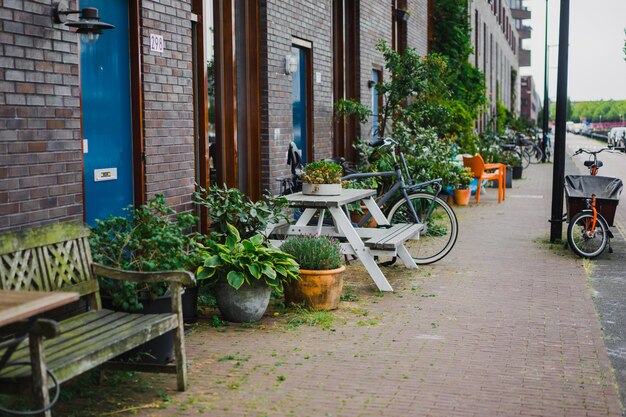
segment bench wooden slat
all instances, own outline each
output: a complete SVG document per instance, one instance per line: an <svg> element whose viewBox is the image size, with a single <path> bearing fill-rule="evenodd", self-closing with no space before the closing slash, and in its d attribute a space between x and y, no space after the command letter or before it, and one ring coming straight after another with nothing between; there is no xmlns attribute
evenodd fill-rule
<svg viewBox="0 0 626 417"><path fill-rule="evenodd" d="M424 225L411 223L412 224L397 224L388 229L385 233L378 237L367 240L365 244L368 248L383 250L395 250L408 239L420 231Z"/></svg>
<svg viewBox="0 0 626 417"><path fill-rule="evenodd" d="M61 331L61 336L52 339L44 341L44 347L46 352L57 352L66 347L71 346L76 343L75 337L92 337L99 334L99 328L108 326L109 324L114 323L121 325L130 320L127 313L119 312L115 312L108 310L100 310L83 314L77 319L72 318L60 323ZM25 340L12 356L12 361L28 360L28 340ZM53 358L47 353L47 360L49 361ZM89 333L86 329L90 329Z"/></svg>
<svg viewBox="0 0 626 417"><path fill-rule="evenodd" d="M107 315L78 327L67 333L62 333L59 337L55 338L56 342L45 345L46 359L49 366L53 366L54 361L60 358L62 359L76 351L86 340L93 344L97 342L108 343L106 337L110 329L125 329L135 326L140 327L151 320L153 316L161 316L159 315L152 315L132 314L120 312L111 312L112 314ZM27 342L24 342L14 356L14 361L27 360L28 354ZM171 314L164 314L165 317Z"/></svg>
<svg viewBox="0 0 626 417"><path fill-rule="evenodd" d="M86 332L82 335L76 335L64 343L50 349L46 349L46 361L48 368L54 372L59 381L63 382L79 374L121 354L176 327L177 323L175 315L169 314L140 315L136 314L125 314L127 316L98 328L98 335L93 335L93 326L87 326L80 328ZM0 374L0 383L7 382L14 378L18 379L29 377L31 369L27 366L9 368ZM125 323L120 325L120 321Z"/></svg>

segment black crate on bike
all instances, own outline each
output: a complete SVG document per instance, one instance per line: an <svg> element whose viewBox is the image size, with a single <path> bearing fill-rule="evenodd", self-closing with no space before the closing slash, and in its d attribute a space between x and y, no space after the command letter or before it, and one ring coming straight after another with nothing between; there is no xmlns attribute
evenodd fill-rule
<svg viewBox="0 0 626 417"><path fill-rule="evenodd" d="M569 175L565 177L565 186L567 209L567 220L569 221L578 213L587 208L586 202L594 193L596 196L596 207L598 211L604 218L610 226L613 226L616 209L623 186L621 179L611 177L582 175Z"/></svg>

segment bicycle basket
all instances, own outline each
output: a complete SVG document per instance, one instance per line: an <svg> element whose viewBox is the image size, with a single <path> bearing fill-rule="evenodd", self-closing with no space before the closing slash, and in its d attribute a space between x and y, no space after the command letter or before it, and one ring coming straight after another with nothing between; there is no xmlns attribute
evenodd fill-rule
<svg viewBox="0 0 626 417"><path fill-rule="evenodd" d="M585 200L591 197L592 193L596 195L596 207L598 211L605 219L610 226L613 226L616 208L619 202L620 195L624 185L620 179L611 177L582 175L567 175L565 178L565 188L567 208L567 220L570 221L572 217L581 211L587 208Z"/></svg>

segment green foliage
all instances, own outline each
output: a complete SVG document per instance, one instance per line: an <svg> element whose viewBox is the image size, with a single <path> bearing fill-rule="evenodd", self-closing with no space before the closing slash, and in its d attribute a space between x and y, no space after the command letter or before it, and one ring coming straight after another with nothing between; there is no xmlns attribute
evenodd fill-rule
<svg viewBox="0 0 626 417"><path fill-rule="evenodd" d="M568 115L567 119L577 123L585 119L590 122L613 122L626 120L626 100L610 100L571 102L568 98ZM555 121L556 111L556 104L552 103L550 107L550 119Z"/></svg>
<svg viewBox="0 0 626 417"><path fill-rule="evenodd" d="M470 20L468 13L468 3L456 0L437 0L434 4L433 14L435 23L433 37L432 51L440 54L447 59L448 65L451 69L444 81L449 87L452 93L451 99L457 103L452 107L458 112L453 118L457 120L456 129L451 132L458 136L466 136L471 133L473 126L473 121L487 102L485 95L486 89L484 74L477 68L470 64L469 57L472 52L472 46ZM464 138L467 143L468 138Z"/></svg>
<svg viewBox="0 0 626 417"><path fill-rule="evenodd" d="M210 284L214 284L221 278L225 278L233 288L238 289L245 284L249 285L254 280L263 280L271 289L282 292L283 288L283 281L299 279L299 270L298 265L292 256L268 245L262 235L258 234L248 239L242 239L237 229L233 225L227 224L228 234L224 243L209 241L207 245L202 247L201 256L203 260L197 271L198 280L205 280Z"/></svg>
<svg viewBox="0 0 626 417"><path fill-rule="evenodd" d="M335 102L335 111L336 115L342 117L352 115L356 116L361 123L366 123L368 119L372 114L371 110L364 105L357 101L353 99L346 100L342 98Z"/></svg>
<svg viewBox="0 0 626 417"><path fill-rule="evenodd" d="M244 240L264 231L269 223L278 223L285 218L283 211L287 206L287 201L285 197L274 197L267 194L262 201L252 202L249 197L237 189L211 185L208 190L198 186L198 190L194 194L194 202L208 209L208 214L211 219L211 229L219 235L218 240L224 240L229 233L228 224L233 225L239 232Z"/></svg>
<svg viewBox="0 0 626 417"><path fill-rule="evenodd" d="M338 164L333 162L321 161L317 161L308 164L302 169L301 180L306 183L315 184L334 184L341 183L341 178L343 175L343 168Z"/></svg>
<svg viewBox="0 0 626 417"><path fill-rule="evenodd" d="M473 178L473 174L471 169L467 167L462 167L459 174L459 178L457 188L460 189L465 189L469 188L469 186Z"/></svg>
<svg viewBox="0 0 626 417"><path fill-rule="evenodd" d="M418 182L430 180L436 178L442 178L444 186L456 186L458 179L458 173L454 159L457 152L457 146L451 138L439 138L434 131L421 130L415 133L402 122L398 121L394 126L394 139L398 141L400 150L404 153L409 171L414 180ZM393 161L389 148L376 149L360 144L356 144L360 159L369 161L366 170L377 171L393 171ZM391 178L379 178L379 192L384 192L392 186Z"/></svg>
<svg viewBox="0 0 626 417"><path fill-rule="evenodd" d="M301 269L310 270L329 270L338 268L342 265L343 257L341 250L339 241L330 237L322 236L298 236L289 238L281 247L281 250L293 256Z"/></svg>
<svg viewBox="0 0 626 417"><path fill-rule="evenodd" d="M518 167L522 165L522 161L520 157L517 153L513 152L503 152L501 157L499 161L497 161L504 164L508 167Z"/></svg>
<svg viewBox="0 0 626 417"><path fill-rule="evenodd" d="M196 243L204 238L196 233L188 234L195 226L198 219L189 213L177 213L170 207L166 206L164 195L157 195L146 204L135 209L131 206L125 209L127 216L111 216L104 220L96 219L96 226L91 229L91 234L89 239L94 261L106 265L131 271L142 271L195 270L200 261ZM133 282L99 279L101 290L113 297L113 305L127 311L138 311L143 308L139 297L148 297L153 299L164 294L167 289L167 284L163 283L142 284Z"/></svg>
<svg viewBox="0 0 626 417"><path fill-rule="evenodd" d="M368 178L358 179L347 181L343 181L342 187L346 189L373 189L377 190L379 186L378 177L370 177ZM361 201L348 204L348 208L350 212L353 212L359 215L363 215L364 214L363 210L361 206Z"/></svg>

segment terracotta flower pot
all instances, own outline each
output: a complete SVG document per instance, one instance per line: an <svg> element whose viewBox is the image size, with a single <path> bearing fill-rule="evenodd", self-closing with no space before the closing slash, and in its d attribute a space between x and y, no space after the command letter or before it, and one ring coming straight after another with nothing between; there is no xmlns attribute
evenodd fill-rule
<svg viewBox="0 0 626 417"><path fill-rule="evenodd" d="M469 189L457 189L455 190L454 191L454 200L455 204L462 206L465 206L469 204L469 202L471 194L471 190Z"/></svg>
<svg viewBox="0 0 626 417"><path fill-rule="evenodd" d="M369 211L365 205L361 205L361 208L362 214L358 214L357 212L353 211L350 212L350 218L353 223L357 223L358 224L363 218L364 217L369 214ZM372 217L371 216L367 223L362 226L363 227L367 227L376 228L377 224L376 220Z"/></svg>
<svg viewBox="0 0 626 417"><path fill-rule="evenodd" d="M345 266L341 266L340 268L322 271L300 270L300 280L290 282L285 284L285 298L288 303L303 304L308 308L315 310L328 310L337 309L339 305L343 284L343 273L345 270Z"/></svg>

